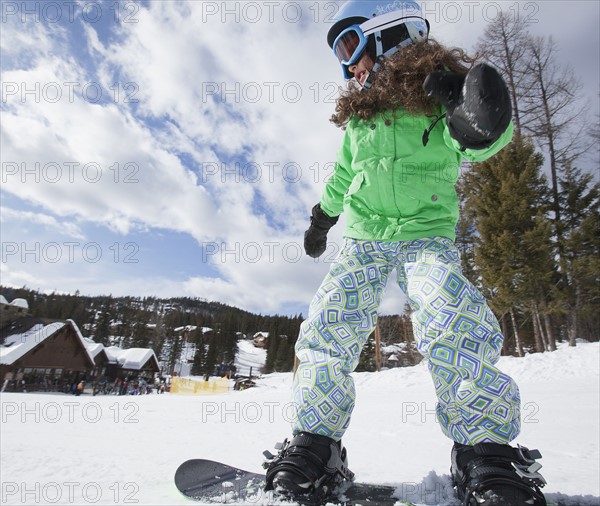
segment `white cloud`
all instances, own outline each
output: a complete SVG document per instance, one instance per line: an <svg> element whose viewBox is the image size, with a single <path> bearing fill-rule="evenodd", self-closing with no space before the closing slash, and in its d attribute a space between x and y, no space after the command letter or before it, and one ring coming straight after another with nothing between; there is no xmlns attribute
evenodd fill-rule
<svg viewBox="0 0 600 506"><path fill-rule="evenodd" d="M318 200L343 133L327 121L334 108L335 87L343 83L339 67L324 40L329 24L323 21L331 11L331 3L305 3L301 22L294 22L292 3L150 2L135 13L135 22L112 26L112 37L100 36L94 24L48 25L10 21L2 30L3 57L7 46L10 65L3 68L2 81L30 90L39 87L40 100L18 93L7 97L3 104L1 136L4 190L47 213L20 214L18 218L75 236L87 224L100 225L120 234L156 229L186 233L204 247L224 243L230 251L259 245L260 259L211 256L203 259L199 248L197 273L182 281L164 280L163 272L124 281L106 274L71 267L72 277L54 278L65 285L87 284L93 290L118 293L117 287L139 293L157 289L207 297L261 311L275 311L288 304L307 305L327 269L324 262L316 263L306 257L291 262L292 248L300 247L311 206ZM443 18L443 3L428 2L432 10L440 9L440 19L432 19L433 34L444 43L471 47L487 23L479 6L472 21L465 17L454 24ZM83 66L70 45L67 31L81 27L89 56ZM401 311L397 288L391 288L382 308L387 311ZM331 233L331 241L339 243L344 228L341 222ZM207 276L202 262L210 263L218 274ZM94 92L102 88L104 100L94 104ZM238 174L234 163L255 171ZM280 252L271 258L271 243L279 244ZM557 29L555 35L573 34L575 30ZM581 20L586 14L574 9L572 14ZM564 27L566 19L551 21ZM288 244L288 257L281 251ZM52 101L59 89L60 100Z"/></svg>
<svg viewBox="0 0 600 506"><path fill-rule="evenodd" d="M36 277L29 272L18 270L12 270L9 266L4 263L0 264L0 275L3 285L8 286L20 287L25 286L35 289L46 285L47 281L46 279Z"/></svg>
<svg viewBox="0 0 600 506"><path fill-rule="evenodd" d="M42 225L48 229L70 238L83 240L85 237L78 225L72 222L60 221L53 217L46 214L16 210L5 207L0 207L0 215L1 221L5 227L8 221L15 221L25 223L32 223Z"/></svg>
<svg viewBox="0 0 600 506"><path fill-rule="evenodd" d="M215 208L212 199L205 189L196 185L195 176L182 165L177 157L156 143L149 130L126 111L115 104L96 104L76 97L72 99L65 94L57 103L32 100L9 102L9 108L3 115L3 189L19 197L44 207L60 216L71 216L117 228L124 234L137 223L192 233L197 237L212 237L217 230L208 226L200 231L189 218L190 214L214 214ZM5 71L5 82L16 82L33 89L36 83L86 82L73 63L51 58L29 71Z"/></svg>

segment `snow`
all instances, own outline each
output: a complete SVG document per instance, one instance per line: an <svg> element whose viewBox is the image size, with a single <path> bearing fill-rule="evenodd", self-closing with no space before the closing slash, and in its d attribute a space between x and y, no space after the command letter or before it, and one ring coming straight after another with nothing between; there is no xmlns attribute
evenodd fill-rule
<svg viewBox="0 0 600 506"><path fill-rule="evenodd" d="M186 326L181 326L173 329L176 332L180 332L185 331L190 332L194 331L198 329L198 327L193 325L184 325ZM205 333L210 332L214 329L206 327L200 327L200 331L204 334Z"/></svg>
<svg viewBox="0 0 600 506"><path fill-rule="evenodd" d="M400 353L406 350L406 343L397 343L399 344L395 344L384 346L382 346L381 349L382 354L391 354L400 352Z"/></svg>
<svg viewBox="0 0 600 506"><path fill-rule="evenodd" d="M86 348L88 352L92 359L95 359L96 357L104 348L103 344L94 342L92 339L88 338L84 338L83 340Z"/></svg>
<svg viewBox="0 0 600 506"><path fill-rule="evenodd" d="M197 326L189 325L185 325L187 326L181 326L174 329L175 332L179 332L184 331L184 330L189 332L193 331L197 329Z"/></svg>
<svg viewBox="0 0 600 506"><path fill-rule="evenodd" d="M255 347L252 341L248 340L239 340L237 344L237 351L234 364L237 370L237 373L241 375L248 375L250 372L250 368L252 368L252 376L259 374L263 371L267 356L267 350L261 348Z"/></svg>
<svg viewBox="0 0 600 506"><path fill-rule="evenodd" d="M183 362L185 363L189 362L193 362L196 352L196 344L188 342L183 342L181 352L179 358L179 362Z"/></svg>
<svg viewBox="0 0 600 506"><path fill-rule="evenodd" d="M183 460L199 457L224 461L255 472L261 472L262 452L289 435L289 420L293 412L290 401L291 373L277 373L260 378L255 389L210 396L149 395L120 397L84 395L1 393L2 445L0 465L3 504L85 504L194 505L179 494L173 484L173 474ZM542 473L547 480L546 497L571 505L600 505L599 343L589 343L570 348L562 344L557 352L531 355L521 358L501 358L499 366L519 382L523 405L523 429L516 443L541 450ZM429 505L458 506L452 495L448 476L451 443L440 431L434 416L435 395L425 362L416 366L375 373L354 373L358 399L351 426L343 440L349 452L349 464L359 480L396 485L401 498ZM240 341L241 356L258 358L265 350L253 349L248 341Z"/></svg>
<svg viewBox="0 0 600 506"><path fill-rule="evenodd" d="M6 298L2 295L0 295L0 304L8 304L8 302Z"/></svg>
<svg viewBox="0 0 600 506"><path fill-rule="evenodd" d="M20 308L27 309L29 309L29 306L27 300L22 298L16 298L9 304Z"/></svg>
<svg viewBox="0 0 600 506"><path fill-rule="evenodd" d="M110 362L116 362L120 364L123 369L141 369L151 357L155 355L153 349L143 348L135 348L125 349L125 350L115 346L104 348L104 349Z"/></svg>

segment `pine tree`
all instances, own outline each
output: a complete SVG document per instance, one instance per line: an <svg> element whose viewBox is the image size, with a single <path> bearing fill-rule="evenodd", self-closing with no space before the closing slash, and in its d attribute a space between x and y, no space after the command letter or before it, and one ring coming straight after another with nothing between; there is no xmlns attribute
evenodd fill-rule
<svg viewBox="0 0 600 506"><path fill-rule="evenodd" d="M148 347L150 339L149 336L150 332L148 326L150 315L144 308L135 313L134 320L131 325L132 330L131 333L131 338L129 347L142 348Z"/></svg>
<svg viewBox="0 0 600 506"><path fill-rule="evenodd" d="M198 337L196 340L196 349L191 370L191 375L201 376L204 372L206 362L207 352L207 343L206 345L204 334L200 332Z"/></svg>
<svg viewBox="0 0 600 506"><path fill-rule="evenodd" d="M547 216L548 186L545 178L541 172L542 156L535 152L532 143L517 135L513 141L497 155L483 163L475 164L466 177L468 198L467 207L475 218L478 235L475 251L475 261L492 308L500 315L510 314L518 354L523 354L517 319L519 312L530 315L537 322L539 307L545 304L542 300L549 291L549 283L553 273L551 229ZM543 343L543 332L536 344L537 351L543 351L546 347Z"/></svg>
<svg viewBox="0 0 600 506"><path fill-rule="evenodd" d="M563 311L567 312L569 345L575 346L579 332L585 333L588 339L597 339L600 328L600 240L600 183L593 183L593 176L567 164L560 181L560 197L562 212L561 222L565 272L569 282L560 288L563 301Z"/></svg>
<svg viewBox="0 0 600 506"><path fill-rule="evenodd" d="M277 354L273 366L273 370L277 372L281 372L289 369L288 359L289 355L289 349L288 336L284 335L281 335L276 337L278 341Z"/></svg>
<svg viewBox="0 0 600 506"><path fill-rule="evenodd" d="M364 346L360 356L359 363L356 369L357 372L376 372L375 333L373 332L369 337L366 342Z"/></svg>
<svg viewBox="0 0 600 506"><path fill-rule="evenodd" d="M204 362L201 368L201 374L206 375L214 375L218 361L218 349L216 343L219 335L214 335L208 340L205 358Z"/></svg>
<svg viewBox="0 0 600 506"><path fill-rule="evenodd" d="M109 295L103 302L100 308L94 335L97 342L101 343L105 346L109 346L110 342L109 337L111 333L110 325L111 323L113 312L113 303L112 296Z"/></svg>

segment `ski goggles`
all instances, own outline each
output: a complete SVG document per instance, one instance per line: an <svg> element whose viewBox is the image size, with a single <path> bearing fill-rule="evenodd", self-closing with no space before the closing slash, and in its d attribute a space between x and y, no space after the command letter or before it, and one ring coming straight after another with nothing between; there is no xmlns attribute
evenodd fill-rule
<svg viewBox="0 0 600 506"><path fill-rule="evenodd" d="M350 79L354 76L349 72L348 67L355 64L359 61L367 46L368 38L366 37L358 24L349 27L342 31L335 40L333 44L333 51L342 66L345 78Z"/></svg>

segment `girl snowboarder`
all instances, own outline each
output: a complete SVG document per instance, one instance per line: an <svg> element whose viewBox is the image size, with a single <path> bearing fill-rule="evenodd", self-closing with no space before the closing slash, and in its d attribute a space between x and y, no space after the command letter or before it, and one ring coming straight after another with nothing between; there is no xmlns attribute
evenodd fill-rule
<svg viewBox="0 0 600 506"><path fill-rule="evenodd" d="M313 299L295 348L298 361L293 388L297 414L292 437L268 464L266 489L276 488L292 496L324 497L342 480L352 478L341 439L349 425L356 396L350 373L356 368L364 344L375 327L379 304L390 274L396 269L396 280L411 304L413 329L418 351L427 358L438 400L437 417L444 434L454 441L451 457L452 477L464 504L546 504L540 489L545 483L535 459L540 452L508 445L520 432L520 396L515 381L495 367L504 341L497 321L481 294L462 274L459 254L454 244L459 208L455 188L461 160L482 161L499 152L512 138L511 106L507 88L499 74L487 64L476 64L460 49L448 49L428 38L429 26L416 2L396 0L348 1L341 7L326 37L351 84L338 100L332 122L346 130L333 177L327 182L321 201L312 210L311 224L305 235L306 254L316 258L325 251L327 234L343 211L347 220L342 250Z"/></svg>

